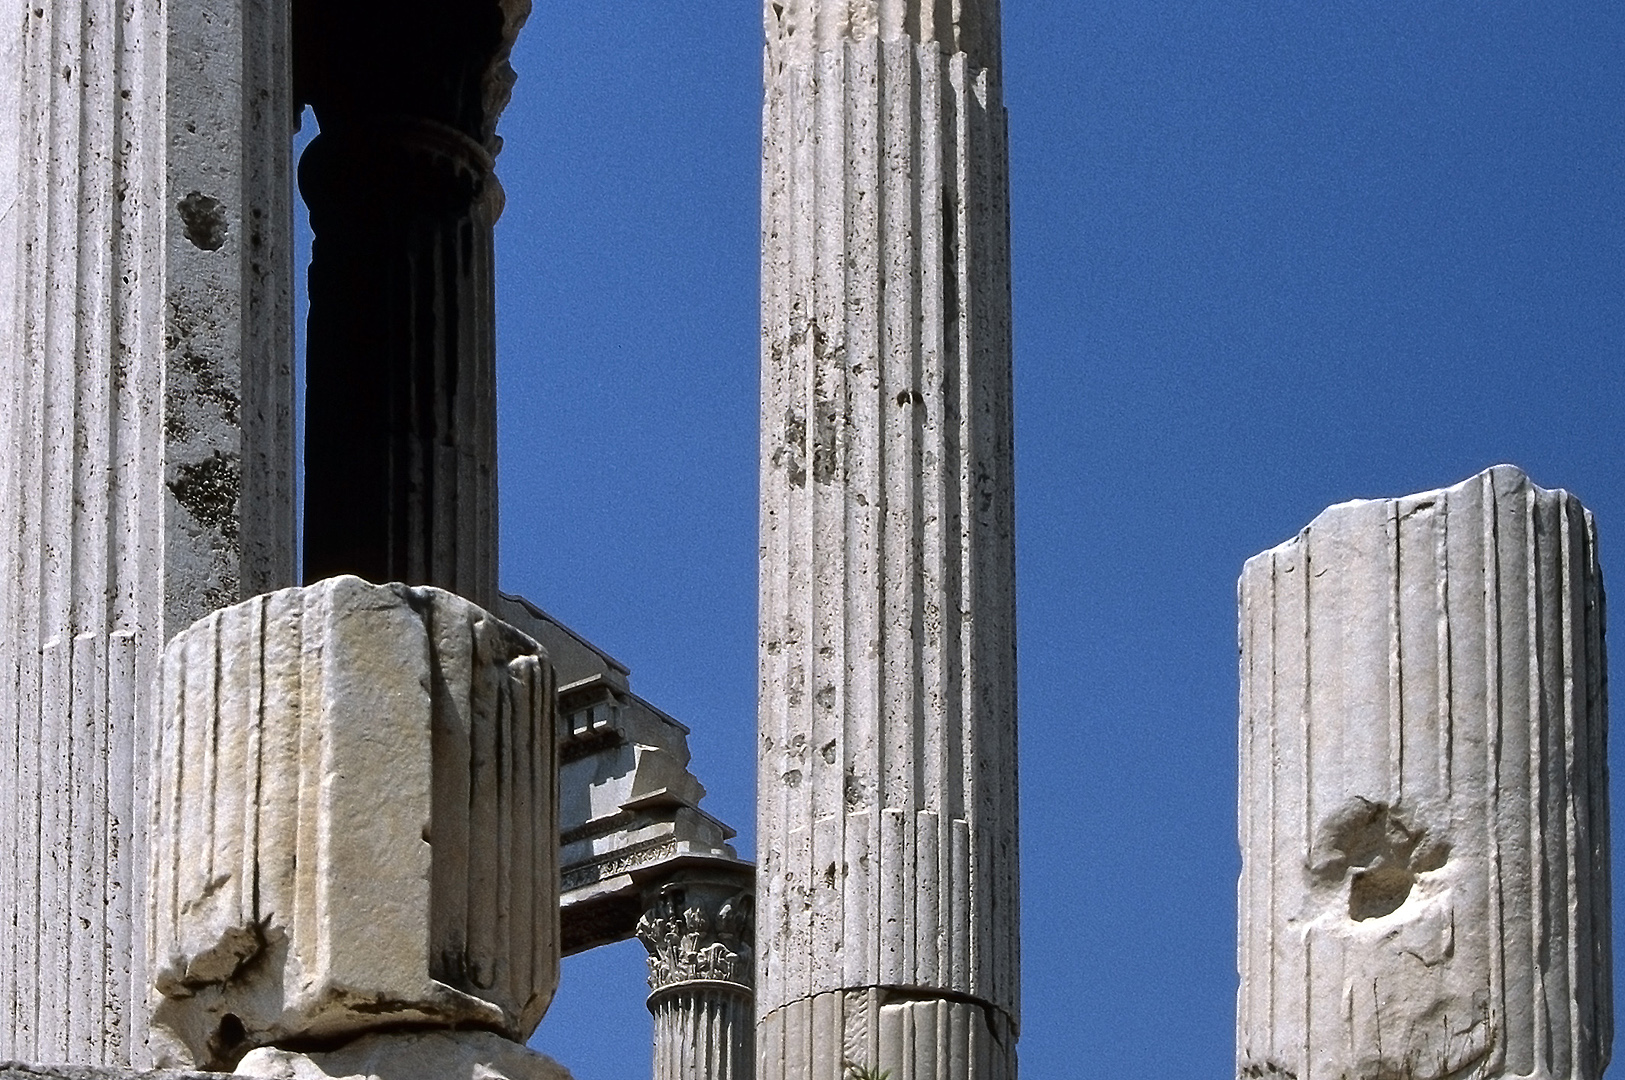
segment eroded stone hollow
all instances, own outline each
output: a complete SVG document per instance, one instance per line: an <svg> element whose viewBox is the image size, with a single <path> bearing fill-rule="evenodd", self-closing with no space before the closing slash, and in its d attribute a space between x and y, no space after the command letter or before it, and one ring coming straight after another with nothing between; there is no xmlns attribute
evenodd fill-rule
<svg viewBox="0 0 1625 1080"><path fill-rule="evenodd" d="M1381 801L1355 797L1330 816L1321 825L1312 872L1320 883L1347 884L1347 909L1350 920L1363 921L1388 915L1398 910L1410 896L1420 874L1442 868L1449 856L1449 843L1409 821L1407 812Z"/></svg>

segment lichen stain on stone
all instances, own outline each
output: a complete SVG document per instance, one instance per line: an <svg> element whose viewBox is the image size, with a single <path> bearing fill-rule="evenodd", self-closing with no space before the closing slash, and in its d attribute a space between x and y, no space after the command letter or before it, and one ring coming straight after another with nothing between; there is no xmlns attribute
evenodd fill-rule
<svg viewBox="0 0 1625 1080"><path fill-rule="evenodd" d="M838 438L839 414L834 402L826 400L820 400L815 403L815 442L812 453L814 481L824 486L833 483L840 477Z"/></svg>
<svg viewBox="0 0 1625 1080"><path fill-rule="evenodd" d="M240 469L236 458L217 451L213 455L198 462L179 465L175 470L175 476L167 485L179 503L200 524L235 546L238 535L238 503L241 487Z"/></svg>
<svg viewBox="0 0 1625 1080"><path fill-rule="evenodd" d="M224 204L220 200L193 190L178 202L178 209L183 223L186 238L199 249L212 252L220 249L225 243L229 230Z"/></svg>
<svg viewBox="0 0 1625 1080"><path fill-rule="evenodd" d="M771 465L786 468L789 482L797 488L804 488L806 483L806 470L802 457L806 434L805 421L791 409L786 410L782 443L772 455Z"/></svg>

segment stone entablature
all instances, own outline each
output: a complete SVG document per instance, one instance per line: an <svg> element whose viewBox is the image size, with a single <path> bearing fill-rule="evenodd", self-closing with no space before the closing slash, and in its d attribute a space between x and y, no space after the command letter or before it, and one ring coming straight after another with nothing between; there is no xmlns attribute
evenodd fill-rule
<svg viewBox="0 0 1625 1080"><path fill-rule="evenodd" d="M630 938L636 931L649 888L671 880L677 868L693 860L739 861L729 842L735 831L699 807L706 789L689 770L688 728L631 691L629 669L534 605L517 597L503 596L502 616L541 642L556 665L559 681L561 948L564 955Z"/></svg>

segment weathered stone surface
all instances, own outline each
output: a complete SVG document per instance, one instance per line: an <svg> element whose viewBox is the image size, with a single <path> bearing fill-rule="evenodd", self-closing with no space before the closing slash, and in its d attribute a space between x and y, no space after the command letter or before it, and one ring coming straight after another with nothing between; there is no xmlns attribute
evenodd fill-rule
<svg viewBox="0 0 1625 1080"><path fill-rule="evenodd" d="M1307 1080L1601 1078L1609 1057L1612 1023L1603 596L1592 516L1567 492L1541 490L1516 468L1500 466L1446 490L1332 506L1291 541L1249 560L1240 580L1241 662L1238 1077Z"/></svg>
<svg viewBox="0 0 1625 1080"><path fill-rule="evenodd" d="M557 984L557 860L552 670L534 642L469 602L435 589L371 585L352 576L259 597L212 615L176 637L165 654L163 705L157 732L150 927L155 1034L166 1037L160 1062L230 1067L245 1050L283 1040L326 1038L398 1024L467 1024L526 1038L541 1017Z"/></svg>
<svg viewBox="0 0 1625 1080"><path fill-rule="evenodd" d="M839 1080L849 1063L891 1070L894 1080L1013 1076L1019 979L1011 377L1006 130L998 71L997 2L879 4L845 0L764 3L767 37L763 178L759 829L760 863L758 986L762 1080ZM934 1034L920 1042L898 1033L926 1023Z"/></svg>
<svg viewBox="0 0 1625 1080"><path fill-rule="evenodd" d="M54 0L7 6L0 22L0 515L0 1057L125 1065L145 1062L143 906L146 756L160 656L167 633L219 605L293 581L290 145L286 5L279 0L171 0L163 4Z"/></svg>
<svg viewBox="0 0 1625 1080"><path fill-rule="evenodd" d="M654 891L654 901L638 922L638 936L649 954L649 1008L654 1018L654 1080L750 1080L755 1076L754 1033L754 874L748 864L717 861L708 866L696 865L681 871Z"/></svg>
<svg viewBox="0 0 1625 1080"><path fill-rule="evenodd" d="M184 1070L144 1070L126 1067L63 1065L37 1065L14 1062L0 1062L0 1080L222 1080L230 1074L200 1072Z"/></svg>
<svg viewBox="0 0 1625 1080"><path fill-rule="evenodd" d="M571 1080L570 1073L551 1058L488 1032L470 1031L466 1032L408 1032L368 1035L333 1051L302 1053L270 1048L255 1049L242 1060L234 1075L272 1080L446 1080Z"/></svg>

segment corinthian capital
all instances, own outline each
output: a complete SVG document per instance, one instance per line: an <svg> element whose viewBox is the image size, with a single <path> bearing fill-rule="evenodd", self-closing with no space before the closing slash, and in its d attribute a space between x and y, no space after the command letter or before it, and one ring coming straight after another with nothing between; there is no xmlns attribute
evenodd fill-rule
<svg viewBox="0 0 1625 1080"><path fill-rule="evenodd" d="M300 100L313 106L324 129L335 123L358 124L374 117L406 115L444 125L479 143L493 156L501 148L495 130L516 79L509 59L516 36L531 11L531 0L401 0L383 17L374 5L352 0L295 0L295 90Z"/></svg>
<svg viewBox="0 0 1625 1080"><path fill-rule="evenodd" d="M754 912L752 892L733 883L675 882L662 887L652 907L639 920L636 933L649 954L649 985L653 993L681 983L700 981L733 983L747 990L753 986L754 942Z"/></svg>

